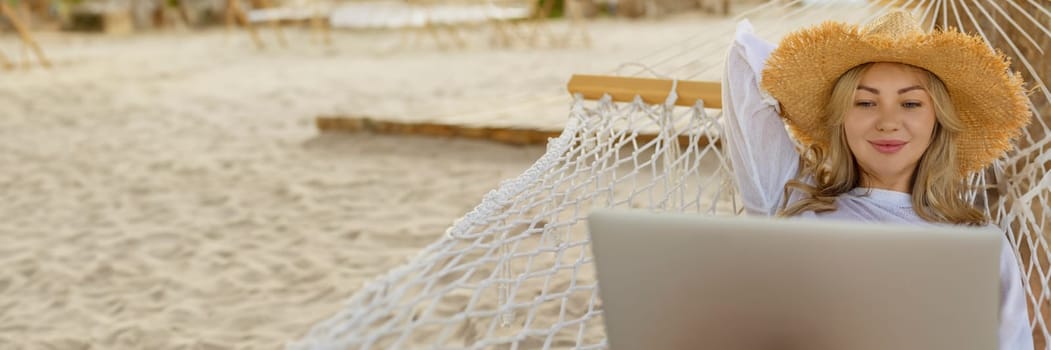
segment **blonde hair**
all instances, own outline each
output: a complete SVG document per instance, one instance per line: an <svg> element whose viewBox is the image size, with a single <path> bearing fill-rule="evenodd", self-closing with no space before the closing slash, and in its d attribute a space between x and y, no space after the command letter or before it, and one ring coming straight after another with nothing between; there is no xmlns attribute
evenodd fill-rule
<svg viewBox="0 0 1051 350"><path fill-rule="evenodd" d="M802 152L799 177L785 184L785 201L779 216L795 216L807 211L821 212L836 210L835 200L838 196L861 185L861 171L848 145L844 128L844 115L853 105L854 94L864 73L874 64L866 63L853 68L845 73L837 80L825 111L830 130L828 146L811 145ZM923 87L932 98L936 120L930 145L919 160L911 182L912 206L918 216L929 222L975 225L985 225L989 219L964 198L968 186L957 171L957 160L954 140L964 126L956 112L944 83L934 74L917 67L909 66L925 73L927 78ZM804 193L804 198L787 206L791 188ZM810 177L814 185L804 182Z"/></svg>

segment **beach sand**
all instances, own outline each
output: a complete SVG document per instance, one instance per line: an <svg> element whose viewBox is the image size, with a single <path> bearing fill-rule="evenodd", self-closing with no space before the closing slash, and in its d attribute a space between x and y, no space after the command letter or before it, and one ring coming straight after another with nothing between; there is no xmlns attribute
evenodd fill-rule
<svg viewBox="0 0 1051 350"><path fill-rule="evenodd" d="M598 20L590 25L594 46L553 49L494 49L482 44L456 51L440 51L427 41L394 52L388 49L398 41L395 33L336 32L330 49L309 45L309 31L287 31L292 48L256 51L245 33L173 31L110 37L62 33L37 34L56 67L0 72L0 330L0 349L276 349L302 336L316 322L334 313L363 283L404 262L440 235L502 180L518 175L545 151L543 146L515 147L488 142L440 138L359 134L318 134L312 122L317 115L346 115L554 129L566 121L570 100L563 87L572 73L602 73L696 33L705 16L689 14L659 21ZM12 36L4 36L0 48L10 57L20 51ZM273 33L264 29L263 36L274 45Z"/></svg>

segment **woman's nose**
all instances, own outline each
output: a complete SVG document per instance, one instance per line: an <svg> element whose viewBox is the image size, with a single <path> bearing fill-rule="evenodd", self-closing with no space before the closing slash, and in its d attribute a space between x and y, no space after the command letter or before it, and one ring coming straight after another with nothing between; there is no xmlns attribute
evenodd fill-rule
<svg viewBox="0 0 1051 350"><path fill-rule="evenodd" d="M880 112L879 120L877 120L876 127L878 131L885 132L897 131L901 126L901 117L894 111L890 111L884 110Z"/></svg>

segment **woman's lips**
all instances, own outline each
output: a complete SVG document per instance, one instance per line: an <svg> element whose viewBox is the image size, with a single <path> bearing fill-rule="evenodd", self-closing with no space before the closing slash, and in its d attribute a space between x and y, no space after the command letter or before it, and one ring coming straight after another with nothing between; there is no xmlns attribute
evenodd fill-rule
<svg viewBox="0 0 1051 350"><path fill-rule="evenodd" d="M869 141L877 151L886 154L890 154L895 153L901 150L907 142L898 140L876 140L874 141Z"/></svg>

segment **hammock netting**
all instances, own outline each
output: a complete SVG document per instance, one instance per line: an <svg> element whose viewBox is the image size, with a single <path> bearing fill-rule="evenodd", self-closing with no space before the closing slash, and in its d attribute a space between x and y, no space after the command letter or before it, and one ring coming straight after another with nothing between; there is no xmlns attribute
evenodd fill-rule
<svg viewBox="0 0 1051 350"><path fill-rule="evenodd" d="M520 176L506 180L483 198L478 206L454 223L440 238L407 263L366 284L335 314L314 326L303 338L288 345L294 349L363 349L444 348L498 349L570 348L593 349L607 348L603 316L586 227L586 214L597 208L645 208L653 211L684 212L712 215L739 215L741 211L728 158L720 147L721 117L719 110L705 108L703 100L690 107L645 103L639 99L629 102L587 101L577 97L571 102L568 121L562 135L549 141L546 153ZM1046 175L1051 166L1048 92L1043 75L1051 70L1042 50L1051 46L1051 1L936 1L842 2L767 2L738 16L750 19L763 37L774 42L787 31L831 19L859 23L897 7L910 9L931 28L951 26L982 35L990 44L1012 57L1013 67L1024 75L1032 90L1034 121L1010 152L984 172L972 176L977 189L972 197L1004 230L1017 251L1027 293L1034 337L1038 348L1047 348L1050 292L1048 271L1051 254L1046 237L1051 231L1051 177ZM620 75L640 75L655 71L679 79L720 81L723 61L736 20L726 17L677 45L640 58L643 68L631 73L638 65L624 65L612 73Z"/></svg>

